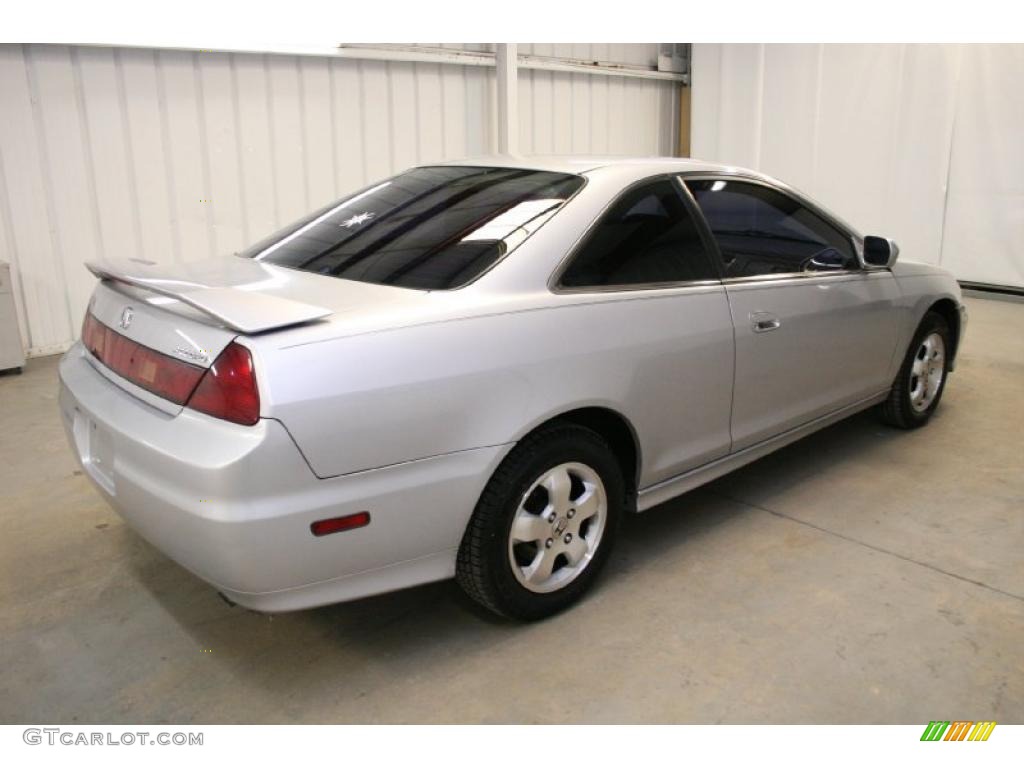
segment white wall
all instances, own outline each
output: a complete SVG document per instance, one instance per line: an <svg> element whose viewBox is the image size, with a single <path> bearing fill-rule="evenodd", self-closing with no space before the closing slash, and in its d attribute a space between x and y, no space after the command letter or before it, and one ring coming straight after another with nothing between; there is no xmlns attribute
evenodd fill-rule
<svg viewBox="0 0 1024 768"><path fill-rule="evenodd" d="M493 68L441 64L350 60L322 57L32 45L0 45L0 259L12 263L21 335L31 355L60 351L76 337L94 280L81 264L90 258L139 256L158 262L186 261L238 250L285 223L355 188L414 164L496 151L496 100ZM523 70L520 74L521 151L526 152L669 154L674 150L678 84L629 78ZM523 46L523 52L651 65L657 58L657 44L598 46ZM452 46L481 51L493 50L489 43Z"/></svg>
<svg viewBox="0 0 1024 768"><path fill-rule="evenodd" d="M813 196L865 233L894 237L906 258L942 264L963 280L1024 287L1024 143L1020 140L1024 114L1024 45L733 45L697 44L693 50L692 154L696 157L750 167L778 177Z"/></svg>
<svg viewBox="0 0 1024 768"><path fill-rule="evenodd" d="M641 80L608 75L578 74L520 69L519 76L520 151L529 154L588 154L675 155L678 147L678 84L652 80ZM657 67L658 45L590 44L525 44L519 46L519 53L540 56Z"/></svg>

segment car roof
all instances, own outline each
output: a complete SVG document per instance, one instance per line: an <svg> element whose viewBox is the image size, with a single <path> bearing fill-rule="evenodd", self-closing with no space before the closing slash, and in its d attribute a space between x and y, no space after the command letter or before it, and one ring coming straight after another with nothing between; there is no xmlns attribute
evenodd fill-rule
<svg viewBox="0 0 1024 768"><path fill-rule="evenodd" d="M442 162L432 165L449 165L503 167L577 174L584 174L604 167L633 168L639 173L676 172L728 172L756 176L762 175L748 169L691 158L661 157L544 155L524 155L496 154Z"/></svg>
<svg viewBox="0 0 1024 768"><path fill-rule="evenodd" d="M566 173L589 176L611 176L615 184L623 185L662 173L724 174L744 177L762 181L785 191L855 236L861 237L857 229L807 195L775 178L751 169L692 158L661 157L542 155L493 154L476 157L429 164L438 165L511 168Z"/></svg>

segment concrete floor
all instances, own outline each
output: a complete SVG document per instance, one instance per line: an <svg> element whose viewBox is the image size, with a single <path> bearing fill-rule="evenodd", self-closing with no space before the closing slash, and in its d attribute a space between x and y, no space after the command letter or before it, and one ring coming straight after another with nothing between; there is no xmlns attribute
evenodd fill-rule
<svg viewBox="0 0 1024 768"><path fill-rule="evenodd" d="M79 474L64 441L56 406L55 358L31 360L24 374L0 379L0 722L545 722L924 723L939 718L1024 723L1024 304L970 299L970 333L943 403L929 428L908 434L879 426L869 413L853 418L629 522L597 591L575 609L544 623L522 626L499 622L477 610L448 582L345 605L273 617L228 607L207 587L129 531Z"/></svg>

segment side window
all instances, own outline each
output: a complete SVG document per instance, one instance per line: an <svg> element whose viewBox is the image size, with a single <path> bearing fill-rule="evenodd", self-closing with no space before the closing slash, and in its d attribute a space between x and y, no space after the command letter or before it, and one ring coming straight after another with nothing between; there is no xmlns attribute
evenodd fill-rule
<svg viewBox="0 0 1024 768"><path fill-rule="evenodd" d="M560 285L567 287L596 287L667 283L718 278L712 262L702 243L696 227L678 190L670 180L664 179L631 189L619 199L594 227L561 278Z"/></svg>
<svg viewBox="0 0 1024 768"><path fill-rule="evenodd" d="M720 247L727 277L741 277L809 271L834 271L860 268L850 238L841 231L787 195L763 185L730 180L686 181L698 203Z"/></svg>

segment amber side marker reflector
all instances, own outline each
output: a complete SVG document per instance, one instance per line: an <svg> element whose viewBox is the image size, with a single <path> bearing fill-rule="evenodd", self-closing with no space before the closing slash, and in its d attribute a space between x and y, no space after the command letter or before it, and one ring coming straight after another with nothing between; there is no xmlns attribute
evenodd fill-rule
<svg viewBox="0 0 1024 768"><path fill-rule="evenodd" d="M314 536L322 536L338 532L351 530L367 526L370 522L370 514L365 511L350 515L317 521L311 524L310 529Z"/></svg>

